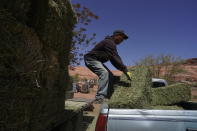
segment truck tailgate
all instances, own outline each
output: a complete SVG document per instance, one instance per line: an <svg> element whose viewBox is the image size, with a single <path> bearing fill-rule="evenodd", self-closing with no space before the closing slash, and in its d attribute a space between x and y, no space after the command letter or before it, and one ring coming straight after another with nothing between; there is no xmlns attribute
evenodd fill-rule
<svg viewBox="0 0 197 131"><path fill-rule="evenodd" d="M108 115L107 130L108 131L197 131L197 111L189 110L156 110L126 109L109 109Z"/></svg>

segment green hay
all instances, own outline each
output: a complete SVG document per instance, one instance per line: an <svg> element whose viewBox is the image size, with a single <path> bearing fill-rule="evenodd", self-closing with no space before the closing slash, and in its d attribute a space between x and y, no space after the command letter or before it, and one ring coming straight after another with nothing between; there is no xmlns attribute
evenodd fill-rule
<svg viewBox="0 0 197 131"><path fill-rule="evenodd" d="M185 101L189 101L191 98L191 91L189 87L188 86L188 85L181 83L175 83L177 84L170 85L166 87L154 88L151 89L152 93L152 98L151 105L171 105Z"/></svg>
<svg viewBox="0 0 197 131"><path fill-rule="evenodd" d="M44 29L36 30L26 25L13 13L16 8L18 13L22 14L18 16L24 16L24 22L26 18L25 15L27 11L20 10L18 5L13 4L18 2L21 8L29 9L29 4L20 4L24 1L31 2L30 0L23 0L15 1L9 0L7 10L0 8L0 22L1 20L0 29L0 82L0 95L1 93L0 102L0 124L1 130L26 131L41 131L48 130L56 124L66 119L64 114L65 92L66 85L69 77L67 71L68 61L68 56L70 48L70 44L72 39L72 28L74 24L74 14L68 1L59 0L56 8L51 5L48 5L50 10L47 15L47 20L51 19L52 22L47 22L41 25ZM10 11L12 6L14 11ZM46 25L49 28L45 28Z"/></svg>
<svg viewBox="0 0 197 131"><path fill-rule="evenodd" d="M0 8L3 8L10 12L17 20L23 23L25 23L27 21L28 17L28 12L30 11L31 7L31 1L29 0L1 0Z"/></svg>
<svg viewBox="0 0 197 131"><path fill-rule="evenodd" d="M149 105L150 101L150 95L151 79L148 68L144 67L145 66L140 66L133 71L133 75L132 82L131 84L124 75L121 78L120 82L116 84L116 88L114 93L111 98L109 102L109 106L113 108L145 108ZM126 85L129 88L125 88Z"/></svg>
<svg viewBox="0 0 197 131"><path fill-rule="evenodd" d="M190 100L191 96L191 92L189 87L187 85L179 83L165 87L153 88L151 88L151 77L150 72L147 67L143 66L139 66L132 69L133 76L132 81L132 82L128 81L125 75L121 76L120 80L115 85L115 89L114 93L111 98L108 102L110 108L127 108L131 109L135 108L142 109L146 108L149 109L182 109L181 107L175 106L170 106L168 105L173 105L181 102Z"/></svg>

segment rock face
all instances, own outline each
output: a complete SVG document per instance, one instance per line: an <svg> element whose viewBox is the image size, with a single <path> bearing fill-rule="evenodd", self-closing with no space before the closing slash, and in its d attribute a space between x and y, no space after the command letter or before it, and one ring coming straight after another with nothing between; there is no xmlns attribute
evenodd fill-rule
<svg viewBox="0 0 197 131"><path fill-rule="evenodd" d="M187 65L197 65L197 58L189 58L191 59L187 59L184 64Z"/></svg>
<svg viewBox="0 0 197 131"><path fill-rule="evenodd" d="M91 71L87 68L82 66L78 66L73 68L71 68L73 67L69 68L69 75L72 76L78 75L82 80L83 78L90 79L98 79L98 76ZM116 76L121 76L122 74L122 72L118 70L112 70L112 73Z"/></svg>
<svg viewBox="0 0 197 131"><path fill-rule="evenodd" d="M68 0L41 0L43 1L35 0L2 0L0 6L0 31L0 84L0 127L1 130L26 131L42 131L51 129L51 128L64 120L63 116L64 112L65 91L68 83L68 70L65 68L69 62L68 58L72 36L72 32L76 19L70 3Z"/></svg>
<svg viewBox="0 0 197 131"><path fill-rule="evenodd" d="M185 70L185 71L174 76L176 81L179 81L188 83L192 83L197 82L197 58L193 58L189 59L185 60L185 61L181 66L182 69ZM97 76L88 69L86 67L78 66L77 68L76 66L74 70L69 70L69 74L72 76L78 74L79 76L80 77L90 79L97 78ZM116 70L112 70L112 73L116 76L121 76L123 73L120 71Z"/></svg>
<svg viewBox="0 0 197 131"><path fill-rule="evenodd" d="M193 83L197 82L197 58L193 58L189 59L185 60L185 61L182 66L183 70L184 68L186 72L181 74L176 75L175 78L180 81L186 81L190 83Z"/></svg>
<svg viewBox="0 0 197 131"><path fill-rule="evenodd" d="M95 75L97 74L95 74L88 69L88 68L80 66L76 66L78 67L70 68L69 69L69 75L72 76L78 75L82 80L84 78L89 79L97 79L99 78Z"/></svg>

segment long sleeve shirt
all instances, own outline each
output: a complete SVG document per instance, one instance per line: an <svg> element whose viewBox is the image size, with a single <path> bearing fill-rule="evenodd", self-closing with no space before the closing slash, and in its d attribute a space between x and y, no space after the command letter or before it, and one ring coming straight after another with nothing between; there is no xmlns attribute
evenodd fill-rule
<svg viewBox="0 0 197 131"><path fill-rule="evenodd" d="M117 47L115 46L117 46L113 39L110 37L106 37L103 41L99 42L91 51L84 56L84 59L91 60L97 60L103 63L108 62L106 61L110 61L114 67L115 67L119 70L124 72L125 74L128 71L126 66L123 64L122 60L117 51Z"/></svg>

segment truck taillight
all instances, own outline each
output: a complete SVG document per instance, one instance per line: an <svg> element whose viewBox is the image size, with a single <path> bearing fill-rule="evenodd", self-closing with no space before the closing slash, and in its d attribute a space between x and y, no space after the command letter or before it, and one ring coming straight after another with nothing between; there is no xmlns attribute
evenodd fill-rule
<svg viewBox="0 0 197 131"><path fill-rule="evenodd" d="M107 115L103 114L100 114L97 120L95 131L106 131L107 121Z"/></svg>

